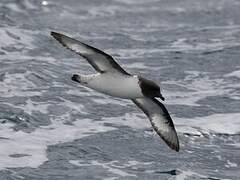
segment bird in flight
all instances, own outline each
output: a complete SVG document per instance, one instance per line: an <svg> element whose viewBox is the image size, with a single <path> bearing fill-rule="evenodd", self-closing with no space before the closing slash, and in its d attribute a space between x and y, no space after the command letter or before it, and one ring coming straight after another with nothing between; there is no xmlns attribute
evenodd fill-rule
<svg viewBox="0 0 240 180"><path fill-rule="evenodd" d="M179 151L179 142L177 134L172 120L166 108L157 98L159 98L164 102L164 98L161 93L160 88L155 82L149 80L137 75L132 75L127 72L114 60L112 56L96 48L91 46L72 38L57 32L51 32L51 35L60 43L65 47L70 50L78 54L87 60L93 67L97 72L96 74L86 75L82 75L74 74L71 79L76 82L80 83L82 85L103 93L112 96L132 100L146 115L148 117L153 128L156 132L166 143L169 147L176 151Z"/></svg>

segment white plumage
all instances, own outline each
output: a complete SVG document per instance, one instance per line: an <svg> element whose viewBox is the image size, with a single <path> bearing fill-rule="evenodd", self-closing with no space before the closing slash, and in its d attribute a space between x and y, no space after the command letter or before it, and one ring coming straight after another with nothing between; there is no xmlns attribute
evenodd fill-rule
<svg viewBox="0 0 240 180"><path fill-rule="evenodd" d="M101 73L97 74L91 75L79 75L79 82L85 86L86 86L97 91L113 96L126 99L133 99L137 98L144 97L139 86L138 82L139 80L137 76L126 76L117 74L107 73L99 74Z"/></svg>

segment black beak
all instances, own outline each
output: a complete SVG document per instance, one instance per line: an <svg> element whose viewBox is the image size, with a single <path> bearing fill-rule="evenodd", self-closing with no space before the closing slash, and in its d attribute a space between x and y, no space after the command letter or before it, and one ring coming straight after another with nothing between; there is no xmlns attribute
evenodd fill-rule
<svg viewBox="0 0 240 180"><path fill-rule="evenodd" d="M165 98L162 96L158 97L163 101L165 101Z"/></svg>
<svg viewBox="0 0 240 180"><path fill-rule="evenodd" d="M160 92L157 97L158 97L163 101L165 101L165 99Z"/></svg>

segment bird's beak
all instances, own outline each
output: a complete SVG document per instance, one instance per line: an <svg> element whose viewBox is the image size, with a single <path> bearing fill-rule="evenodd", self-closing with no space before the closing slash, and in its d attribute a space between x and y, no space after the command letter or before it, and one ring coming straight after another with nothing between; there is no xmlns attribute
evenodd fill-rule
<svg viewBox="0 0 240 180"><path fill-rule="evenodd" d="M163 101L166 99L162 96L161 92L158 97Z"/></svg>
<svg viewBox="0 0 240 180"><path fill-rule="evenodd" d="M163 101L165 101L165 98L162 96L158 97Z"/></svg>

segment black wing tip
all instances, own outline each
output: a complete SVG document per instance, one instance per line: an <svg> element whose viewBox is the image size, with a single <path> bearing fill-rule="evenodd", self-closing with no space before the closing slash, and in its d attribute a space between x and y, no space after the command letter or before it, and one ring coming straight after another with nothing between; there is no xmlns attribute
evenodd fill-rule
<svg viewBox="0 0 240 180"><path fill-rule="evenodd" d="M163 136L159 134L159 135L162 139L167 145L168 147L177 152L179 152L180 148L178 139L177 138L177 142L173 142L167 139Z"/></svg>
<svg viewBox="0 0 240 180"><path fill-rule="evenodd" d="M59 33L52 31L51 30L51 34L50 32L51 36L53 36L57 41L62 42L62 37L63 35Z"/></svg>
<svg viewBox="0 0 240 180"><path fill-rule="evenodd" d="M178 136L176 131L174 127L174 125L173 125L172 129L173 128L175 136L174 134L174 137L176 138L172 138L170 139L166 137L160 132L159 132L158 128L156 128L152 122L151 123L153 127L156 132L167 145L167 146L173 150L176 150L174 151L179 152L180 148ZM173 140L174 139L176 140Z"/></svg>
<svg viewBox="0 0 240 180"><path fill-rule="evenodd" d="M175 133L176 137L175 135L176 140L175 141L171 140L170 140L159 134L160 136L171 149L177 151L175 152L179 152L180 148L179 141L175 128L174 129L174 130L176 134Z"/></svg>
<svg viewBox="0 0 240 180"><path fill-rule="evenodd" d="M60 33L53 31L51 31L50 34L55 37L56 35L60 35Z"/></svg>
<svg viewBox="0 0 240 180"><path fill-rule="evenodd" d="M177 142L174 142L170 141L163 136L159 134L159 135L171 149L177 151L175 152L179 152L180 148L179 143L179 141L177 137Z"/></svg>
<svg viewBox="0 0 240 180"><path fill-rule="evenodd" d="M171 149L176 150L174 151L179 152L180 149L179 144L173 144L169 145Z"/></svg>

